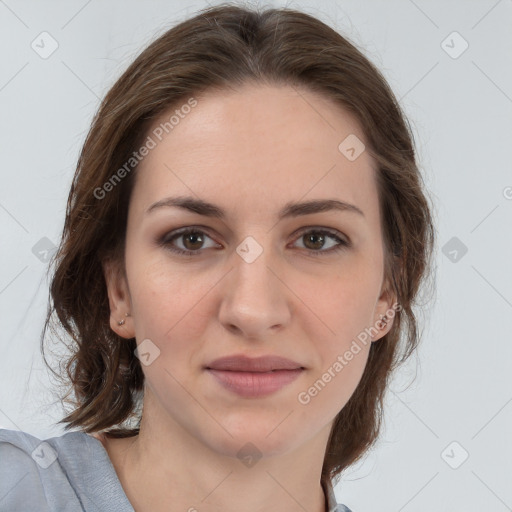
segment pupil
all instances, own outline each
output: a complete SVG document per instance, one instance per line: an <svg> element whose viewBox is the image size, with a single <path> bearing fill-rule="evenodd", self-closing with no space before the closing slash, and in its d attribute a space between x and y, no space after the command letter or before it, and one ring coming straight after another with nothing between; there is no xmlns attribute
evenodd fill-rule
<svg viewBox="0 0 512 512"><path fill-rule="evenodd" d="M323 244L324 239L324 235L312 234L307 237L309 240L313 240L313 244L315 247L313 248L321 248ZM321 243L319 245L318 242L315 246L315 239Z"/></svg>
<svg viewBox="0 0 512 512"><path fill-rule="evenodd" d="M200 234L196 233L188 233L190 234L186 235L185 240L190 239L192 240L192 245L199 243L199 246L202 242L202 238ZM191 247L194 248L198 248L196 247ZM189 245L191 244L187 244L185 245ZM195 243L194 241L195 238Z"/></svg>

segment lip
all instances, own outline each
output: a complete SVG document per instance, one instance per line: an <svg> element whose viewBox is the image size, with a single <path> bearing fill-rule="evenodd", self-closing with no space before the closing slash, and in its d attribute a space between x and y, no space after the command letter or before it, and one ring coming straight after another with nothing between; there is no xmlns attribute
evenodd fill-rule
<svg viewBox="0 0 512 512"><path fill-rule="evenodd" d="M251 398L266 396L278 391L298 378L305 368L295 361L277 356L264 356L256 358L250 358L242 356L230 356L218 359L206 366L205 370L210 374L226 389L243 397Z"/></svg>
<svg viewBox="0 0 512 512"><path fill-rule="evenodd" d="M283 357L268 355L255 358L251 358L244 355L233 355L231 356L223 357L215 360L206 366L207 369L222 370L244 372L266 372L278 370L293 370L303 368L301 364Z"/></svg>

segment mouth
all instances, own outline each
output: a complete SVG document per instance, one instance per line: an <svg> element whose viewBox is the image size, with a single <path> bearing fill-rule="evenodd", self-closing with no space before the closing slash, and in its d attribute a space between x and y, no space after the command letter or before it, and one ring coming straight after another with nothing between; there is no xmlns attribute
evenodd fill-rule
<svg viewBox="0 0 512 512"><path fill-rule="evenodd" d="M231 356L217 359L204 368L224 389L246 398L254 398L266 396L276 392L297 379L307 369L298 363L289 359L275 356L265 356L257 358L249 358L245 356Z"/></svg>
<svg viewBox="0 0 512 512"><path fill-rule="evenodd" d="M243 372L267 373L276 371L289 370L305 369L301 364L289 359L283 357L268 355L255 358L251 358L244 355L234 355L220 358L208 364L205 368L215 370Z"/></svg>
<svg viewBox="0 0 512 512"><path fill-rule="evenodd" d="M276 392L288 385L300 376L306 370L302 368L291 370L274 370L266 372L254 372L208 369L207 370L223 388L242 397L249 398L254 398L266 396Z"/></svg>

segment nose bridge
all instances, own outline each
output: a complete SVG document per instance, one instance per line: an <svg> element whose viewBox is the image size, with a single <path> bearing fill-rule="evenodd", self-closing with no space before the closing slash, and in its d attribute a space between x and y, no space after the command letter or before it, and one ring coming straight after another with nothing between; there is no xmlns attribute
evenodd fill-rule
<svg viewBox="0 0 512 512"><path fill-rule="evenodd" d="M235 290L240 292L242 297L251 292L258 300L261 295L266 299L271 299L276 285L275 280L276 278L271 270L272 266L271 249L262 250L260 254L254 255L255 249L251 246L249 241L248 247L241 244L237 250L237 255L235 259L234 279L236 282Z"/></svg>
<svg viewBox="0 0 512 512"><path fill-rule="evenodd" d="M220 321L228 328L236 327L248 336L255 337L263 335L266 330L274 327L283 325L289 321L289 311L285 289L276 275L279 266L272 254L270 236L266 236L265 247L250 236L241 242L233 255L233 268L226 282L220 314Z"/></svg>

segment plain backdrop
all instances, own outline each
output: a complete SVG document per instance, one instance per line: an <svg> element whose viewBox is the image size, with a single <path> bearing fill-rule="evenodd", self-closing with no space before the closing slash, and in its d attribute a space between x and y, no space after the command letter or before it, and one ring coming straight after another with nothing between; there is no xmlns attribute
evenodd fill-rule
<svg viewBox="0 0 512 512"><path fill-rule="evenodd" d="M296 2L269 2L258 5L295 7L316 16L352 40L384 73L411 122L424 178L435 204L438 244L436 252L437 280L435 299L421 322L424 336L418 354L396 375L387 397L384 427L376 448L346 473L335 491L339 500L358 512L493 511L512 510L512 241L512 0L448 1L405 0L381 1L357 0ZM55 424L63 413L40 355L39 337L46 309L48 287L45 262L59 238L63 224L66 200L78 153L100 99L141 49L170 27L208 5L204 2L100 0L32 1L0 0L0 174L0 220L2 245L0 265L0 427L24 430L43 439L62 434L64 428Z"/></svg>

